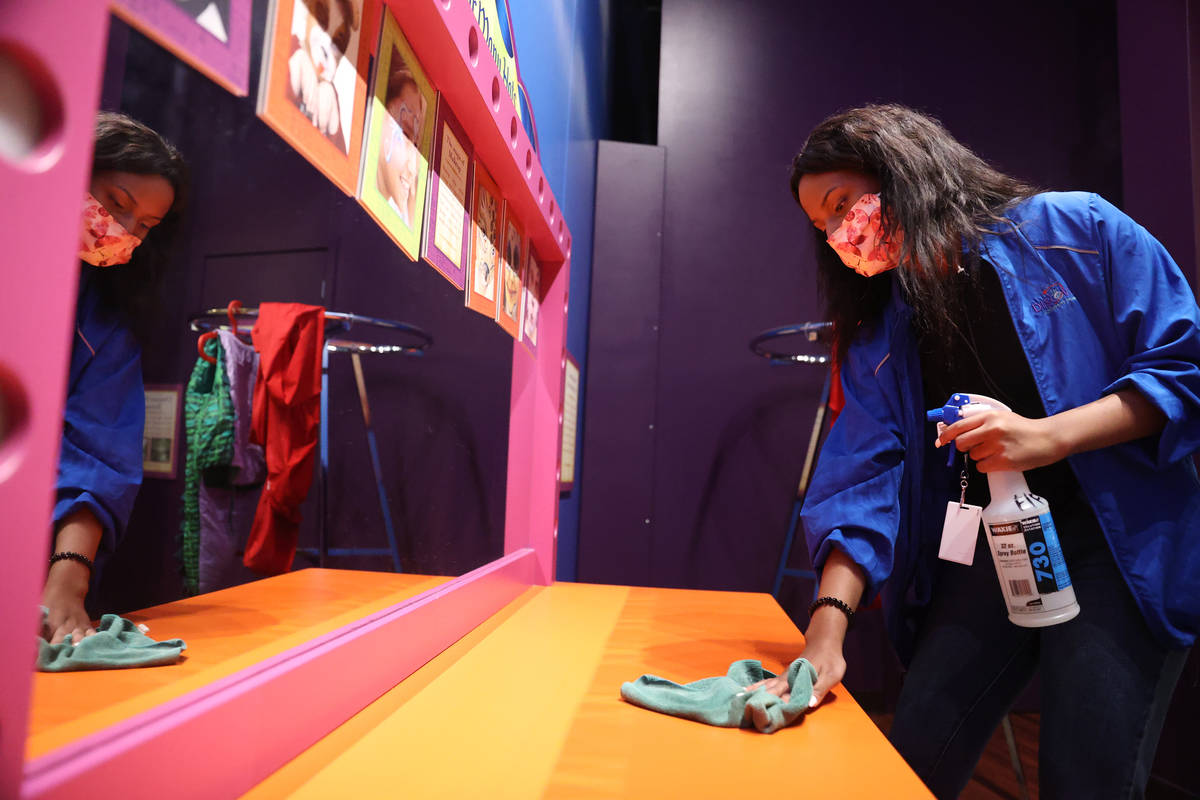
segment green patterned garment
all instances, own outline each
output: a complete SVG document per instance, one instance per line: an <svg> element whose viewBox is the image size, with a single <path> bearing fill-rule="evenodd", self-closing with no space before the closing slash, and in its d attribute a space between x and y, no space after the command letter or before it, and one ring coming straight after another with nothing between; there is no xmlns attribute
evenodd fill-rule
<svg viewBox="0 0 1200 800"><path fill-rule="evenodd" d="M203 470L210 467L228 465L232 461L235 415L227 372L225 352L217 337L206 343L206 352L215 356L216 362L212 364L198 357L186 388L184 410L186 431L185 484L183 499L184 506L180 538L184 593L190 596L198 592L200 523L199 486Z"/></svg>

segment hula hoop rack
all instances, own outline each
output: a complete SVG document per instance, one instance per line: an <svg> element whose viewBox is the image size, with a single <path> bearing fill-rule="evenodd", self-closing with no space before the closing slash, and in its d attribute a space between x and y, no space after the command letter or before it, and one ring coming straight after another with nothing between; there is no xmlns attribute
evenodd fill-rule
<svg viewBox="0 0 1200 800"><path fill-rule="evenodd" d="M830 364L832 359L828 352L832 343L833 327L832 322L806 322L768 329L753 337L749 344L750 350L755 354L777 364L808 364L826 366ZM813 349L820 348L821 352L817 354L805 353L787 353L767 348L768 343L794 336L802 336L805 342Z"/></svg>
<svg viewBox="0 0 1200 800"><path fill-rule="evenodd" d="M326 324L325 335L327 342L331 335L347 333L356 327L368 327L397 332L407 340L399 344L354 343L356 352L387 353L420 356L433 344L433 337L422 328L408 323L359 315L347 312L325 311ZM258 308L244 308L236 299L226 308L207 309L189 317L189 326L192 331L203 332L198 341L199 356L211 362L214 358L205 351L206 342L215 336L218 327L227 326L236 334L246 334L258 316ZM346 343L338 343L338 351L351 349L345 347ZM251 323L239 328L239 321Z"/></svg>

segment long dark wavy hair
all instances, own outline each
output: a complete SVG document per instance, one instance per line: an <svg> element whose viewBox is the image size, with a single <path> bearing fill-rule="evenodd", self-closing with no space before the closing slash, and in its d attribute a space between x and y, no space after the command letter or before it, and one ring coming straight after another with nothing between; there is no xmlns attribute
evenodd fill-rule
<svg viewBox="0 0 1200 800"><path fill-rule="evenodd" d="M150 317L157 305L156 300L168 253L185 206L189 180L188 167L179 151L151 128L125 114L101 111L96 118L92 173L118 171L144 175L158 175L167 180L175 191L171 209L134 251L129 263L96 270L94 279L105 304L123 313L135 333L144 338Z"/></svg>
<svg viewBox="0 0 1200 800"><path fill-rule="evenodd" d="M955 139L936 118L898 104L864 106L830 116L814 129L792 163L790 181L792 196L798 202L798 184L804 175L846 170L866 174L879 179L884 235L903 234L899 268L867 279L845 266L826 242L826 233L812 227L818 264L818 284L826 305L827 318L834 323L836 356L842 361L859 325L870 326L889 300L894 279L899 281L920 328L940 338L954 333L961 304L946 275L977 262L982 237L992 233L1011 205L1039 191L998 171Z"/></svg>

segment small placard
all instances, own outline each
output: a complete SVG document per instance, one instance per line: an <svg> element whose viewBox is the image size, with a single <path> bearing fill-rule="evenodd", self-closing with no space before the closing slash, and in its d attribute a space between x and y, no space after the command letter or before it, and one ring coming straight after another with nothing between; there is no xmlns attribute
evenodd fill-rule
<svg viewBox="0 0 1200 800"><path fill-rule="evenodd" d="M145 390L145 422L143 438L143 472L145 477L175 479L177 472L177 450L182 384L170 385L146 385Z"/></svg>
<svg viewBox="0 0 1200 800"><path fill-rule="evenodd" d="M952 501L948 502L938 557L942 559L966 565L972 565L977 541L982 511L980 506Z"/></svg>
<svg viewBox="0 0 1200 800"><path fill-rule="evenodd" d="M577 446L577 434L579 403L580 370L578 364L572 355L564 351L563 387L561 419L561 441L559 475L560 491L568 491L572 488L575 477L575 457Z"/></svg>

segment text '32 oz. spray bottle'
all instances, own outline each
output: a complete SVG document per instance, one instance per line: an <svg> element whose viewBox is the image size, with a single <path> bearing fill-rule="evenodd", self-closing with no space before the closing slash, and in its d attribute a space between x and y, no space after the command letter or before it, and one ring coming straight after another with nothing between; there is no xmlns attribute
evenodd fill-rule
<svg viewBox="0 0 1200 800"><path fill-rule="evenodd" d="M1067 621L1075 617L1080 609L1068 574L1048 502L1030 491L1022 471L992 471L987 473L991 501L982 513L984 528L1011 622L1023 627L1043 627ZM990 409L1011 410L997 400L977 394L954 393L944 407L927 411L927 419L938 423L939 436L944 426L976 413Z"/></svg>

